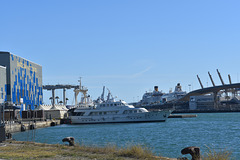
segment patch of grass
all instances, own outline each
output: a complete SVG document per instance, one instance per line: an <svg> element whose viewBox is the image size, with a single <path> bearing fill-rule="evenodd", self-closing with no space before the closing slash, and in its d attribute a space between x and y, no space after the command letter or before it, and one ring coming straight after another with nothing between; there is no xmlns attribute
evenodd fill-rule
<svg viewBox="0 0 240 160"><path fill-rule="evenodd" d="M232 153L226 150L224 150L216 151L216 150L209 147L208 148L207 146L208 150L202 157L203 160L229 160L231 159L231 155Z"/></svg>
<svg viewBox="0 0 240 160"><path fill-rule="evenodd" d="M129 159L127 160L146 159L144 160L166 159L159 157L155 156L148 147L143 147L139 145L135 145L129 146L125 148L119 148L115 145L108 145L104 147L99 147L80 145L73 146L69 146L57 144L47 144L27 142L20 142L14 141L9 143L5 146L0 148L0 158L7 159L90 159L107 160L105 159L112 160L122 160Z"/></svg>
<svg viewBox="0 0 240 160"><path fill-rule="evenodd" d="M124 148L120 149L118 153L116 153L120 156L129 157L133 157L141 159L146 159L153 158L154 156L152 152L149 148L140 146L141 145L132 145L134 146L129 146L126 148Z"/></svg>
<svg viewBox="0 0 240 160"><path fill-rule="evenodd" d="M74 147L75 150L79 150L92 153L97 153L104 154L108 153L108 154L112 153L116 153L118 149L117 149L116 145L109 145L102 147L90 146L82 145L78 145Z"/></svg>
<svg viewBox="0 0 240 160"><path fill-rule="evenodd" d="M1 158L12 159L21 159L38 158L48 158L56 156L57 153L53 150L49 148L40 147L33 147L33 145L31 144L22 144L20 145L10 145L5 147L1 147L0 150L0 156Z"/></svg>

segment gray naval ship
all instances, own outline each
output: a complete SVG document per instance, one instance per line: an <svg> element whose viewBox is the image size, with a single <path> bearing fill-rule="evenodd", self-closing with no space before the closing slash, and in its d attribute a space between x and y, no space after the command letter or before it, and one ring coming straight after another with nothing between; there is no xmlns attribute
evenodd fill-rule
<svg viewBox="0 0 240 160"><path fill-rule="evenodd" d="M175 90L172 92L170 89L169 93L163 93L163 92L158 90L158 86L154 86L154 91L150 92L148 92L144 93L142 98L139 102L132 104L136 107L143 107L151 110L152 109L165 109L174 108L173 104L178 100L186 95L187 93L186 91L182 91L182 88L179 82L175 87Z"/></svg>

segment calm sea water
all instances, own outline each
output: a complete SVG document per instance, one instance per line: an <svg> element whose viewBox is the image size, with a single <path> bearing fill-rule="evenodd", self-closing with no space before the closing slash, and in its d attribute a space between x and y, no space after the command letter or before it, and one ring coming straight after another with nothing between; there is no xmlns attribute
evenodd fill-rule
<svg viewBox="0 0 240 160"><path fill-rule="evenodd" d="M232 157L236 159L240 156L240 113L204 113L198 114L196 118L168 119L167 122L151 123L106 124L80 125L63 125L35 130L35 142L57 144L55 143L63 144L61 140L66 137L73 136L78 143L87 145L102 146L113 144L122 147L133 144L138 144L146 146L152 149L156 154L168 157L181 157L181 149L190 146L196 146L200 147L202 153L207 151L207 146L216 150L216 151L225 149L232 152ZM17 140L25 141L34 139L33 138L34 131L25 131L27 132L16 133L12 136Z"/></svg>

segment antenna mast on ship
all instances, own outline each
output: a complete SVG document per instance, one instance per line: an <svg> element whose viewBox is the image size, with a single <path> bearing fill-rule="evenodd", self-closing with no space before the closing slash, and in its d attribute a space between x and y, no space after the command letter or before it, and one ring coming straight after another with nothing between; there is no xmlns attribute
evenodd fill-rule
<svg viewBox="0 0 240 160"><path fill-rule="evenodd" d="M111 96L113 100L113 97L109 89L107 87L108 93L107 100L110 100Z"/></svg>
<svg viewBox="0 0 240 160"><path fill-rule="evenodd" d="M103 86L103 91L101 97L101 99L104 103L104 96L105 90L105 86Z"/></svg>

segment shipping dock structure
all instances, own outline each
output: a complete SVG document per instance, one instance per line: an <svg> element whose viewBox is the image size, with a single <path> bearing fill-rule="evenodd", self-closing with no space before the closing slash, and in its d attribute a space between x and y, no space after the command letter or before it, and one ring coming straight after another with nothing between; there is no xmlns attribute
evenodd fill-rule
<svg viewBox="0 0 240 160"><path fill-rule="evenodd" d="M88 99L92 98L87 94L88 88L81 86L81 78L80 81L80 85L67 85L63 84L49 85L42 85L42 66L26 59L15 55L9 52L0 52L0 134L0 142L7 138L3 135L14 132L29 130L41 127L53 126L60 123L62 119L68 119L68 110L66 92L67 89L73 89L74 92L75 104L70 107L76 107L81 105L82 99ZM195 90L188 93L182 90L180 83L176 85L175 90L168 93L163 93L158 90L158 86L155 86L153 92L147 92L143 95L143 99L137 103L130 103L137 108L145 108L150 111L162 109L174 109L173 113L187 113L210 112L240 112L240 83L232 83L230 74L228 76L229 84L225 83L218 69L217 73L221 81L221 85L215 85L211 74L208 72L212 85L211 87L204 87L198 75L197 76L201 89ZM53 95L49 98L52 104L48 105L43 104L43 90L51 91ZM63 99L58 102L59 98L54 91L59 89L63 91ZM80 104L77 99L79 93L83 93ZM178 115L175 115L170 118L185 118ZM92 103L97 101L88 101Z"/></svg>
<svg viewBox="0 0 240 160"><path fill-rule="evenodd" d="M179 93L179 96L173 96L176 98L171 98L171 101L169 101L165 98L164 93L160 93L157 86L153 87L156 89L151 93L145 93L142 100L137 103L132 103L137 107L143 107L143 106L149 110L153 110L170 108L174 109L173 113L198 113L221 112L240 112L240 83L232 83L230 74L228 76L229 84L224 83L223 79L218 69L217 68L217 73L219 77L222 84L216 86L211 75L209 71L208 74L211 81L212 85L211 87L204 87L198 75L196 76L202 89L195 90L188 93L182 91L180 84L177 85L174 92L170 94ZM151 98L148 98L148 102L153 102L151 103L146 103L146 95Z"/></svg>

